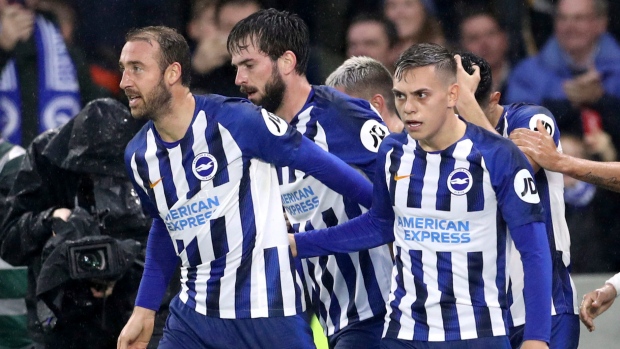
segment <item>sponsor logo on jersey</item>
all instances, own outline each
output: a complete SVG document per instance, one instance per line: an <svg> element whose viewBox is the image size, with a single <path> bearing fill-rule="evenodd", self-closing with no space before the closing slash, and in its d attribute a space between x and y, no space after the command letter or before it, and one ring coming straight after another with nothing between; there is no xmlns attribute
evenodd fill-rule
<svg viewBox="0 0 620 349"><path fill-rule="evenodd" d="M397 226L403 229L403 239L406 241L457 244L471 242L470 229L470 225L469 221L451 220L440 219L425 217L415 217L397 216Z"/></svg>
<svg viewBox="0 0 620 349"><path fill-rule="evenodd" d="M277 136L283 136L287 130L288 126L287 122L282 119L274 114L264 109L261 109L261 114L268 129L271 133Z"/></svg>
<svg viewBox="0 0 620 349"><path fill-rule="evenodd" d="M169 232L185 230L187 228L192 228L201 226L208 223L216 209L220 206L219 197L215 196L207 198L204 200L195 201L171 210L167 214L164 220Z"/></svg>
<svg viewBox="0 0 620 349"><path fill-rule="evenodd" d="M370 151L375 153L378 152L379 147L382 141L389 133L387 127L376 120L369 120L365 122L360 131L360 139L365 148Z"/></svg>
<svg viewBox="0 0 620 349"><path fill-rule="evenodd" d="M547 132L553 137L555 130L555 126L552 118L547 115L543 114L535 114L530 118L529 123L529 128L532 130L537 131L537 120L541 120Z"/></svg>
<svg viewBox="0 0 620 349"><path fill-rule="evenodd" d="M291 215L295 216L306 213L315 209L319 207L320 202L319 198L315 193L311 186L308 186L301 189L286 193L281 194L282 203L287 213Z"/></svg>
<svg viewBox="0 0 620 349"><path fill-rule="evenodd" d="M525 169L521 169L516 175L514 179L514 189L519 198L527 203L536 204L540 202L540 200L536 186L534 180L531 175L529 171Z"/></svg>
<svg viewBox="0 0 620 349"><path fill-rule="evenodd" d="M473 183L472 175L467 169L463 168L457 168L450 173L447 180L447 186L451 193L458 196L466 194L471 188Z"/></svg>
<svg viewBox="0 0 620 349"><path fill-rule="evenodd" d="M192 165L192 172L199 180L203 181L207 181L213 178L217 171L217 162L214 156L208 153L200 153L195 156Z"/></svg>

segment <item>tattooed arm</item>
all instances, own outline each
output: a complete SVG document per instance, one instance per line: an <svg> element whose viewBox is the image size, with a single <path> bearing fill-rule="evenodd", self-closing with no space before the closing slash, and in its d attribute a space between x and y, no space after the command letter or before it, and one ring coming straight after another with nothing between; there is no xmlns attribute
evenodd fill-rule
<svg viewBox="0 0 620 349"><path fill-rule="evenodd" d="M594 184L603 188L613 191L620 192L620 162L599 162L573 157L562 153L557 150L553 140L539 120L538 132L525 129L516 129L509 136L521 150L535 161L542 167L548 170L562 173L582 181Z"/></svg>

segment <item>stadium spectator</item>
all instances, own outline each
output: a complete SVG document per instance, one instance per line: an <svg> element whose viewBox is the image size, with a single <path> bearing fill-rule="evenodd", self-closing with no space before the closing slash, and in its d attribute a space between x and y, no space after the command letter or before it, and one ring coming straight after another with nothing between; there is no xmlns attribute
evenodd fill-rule
<svg viewBox="0 0 620 349"><path fill-rule="evenodd" d="M209 93L214 93L227 96L242 97L243 95L234 83L236 71L230 64L230 57L226 48L226 40L233 26L242 19L259 10L261 6L257 0L216 0L213 5L204 5L202 17L208 16L210 11L213 11L215 30L208 29L209 24L203 24L207 29L200 38L192 57L192 79L190 87L193 92L198 94Z"/></svg>
<svg viewBox="0 0 620 349"><path fill-rule="evenodd" d="M442 45L446 44L442 28L440 24L434 15L435 11L435 7L432 0L386 0L384 3L384 12L386 17L394 23L397 29L398 36L398 40L392 51L390 61L395 62L399 58L400 54L412 45L418 43L436 43Z"/></svg>
<svg viewBox="0 0 620 349"><path fill-rule="evenodd" d="M513 71L509 80L506 97L506 102L529 102L547 107L556 117L558 124L564 131L581 136L603 131L609 134L616 149L620 146L620 120L617 116L617 111L620 107L620 48L611 35L606 32L608 9L607 0L560 0L556 6L554 36L549 40L538 55L527 59L517 65Z"/></svg>
<svg viewBox="0 0 620 349"><path fill-rule="evenodd" d="M347 30L346 54L348 58L355 56L366 56L375 59L384 65L388 70L392 71L394 62L390 60L392 50L398 39L396 28L392 22L381 16L370 14L361 14L353 19Z"/></svg>
<svg viewBox="0 0 620 349"><path fill-rule="evenodd" d="M52 14L35 10L37 0L28 0L23 3L0 1L0 68L2 72L0 79L0 97L4 102L0 104L0 128L4 138L14 144L26 146L40 133L64 124L80 111L81 107L93 99L109 95L104 89L94 85L82 53L75 47L64 43L62 34Z"/></svg>
<svg viewBox="0 0 620 349"><path fill-rule="evenodd" d="M496 16L488 12L471 12L464 16L460 24L460 44L463 49L483 58L490 64L493 84L491 87L492 91L498 91L504 96L507 80L511 70L511 63L508 58L509 41L508 36Z"/></svg>

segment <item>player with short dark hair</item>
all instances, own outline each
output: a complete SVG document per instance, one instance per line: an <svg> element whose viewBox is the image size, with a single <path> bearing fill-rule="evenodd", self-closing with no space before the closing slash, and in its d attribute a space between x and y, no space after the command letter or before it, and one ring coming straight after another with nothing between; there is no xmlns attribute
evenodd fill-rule
<svg viewBox="0 0 620 349"><path fill-rule="evenodd" d="M372 208L364 215L336 227L289 236L292 248L302 257L358 250L394 241L395 262L382 348L510 348L505 318L508 308L506 290L507 243L512 239L521 254L525 276L525 302L527 314L523 348L546 348L550 335L551 259L543 221L543 214L530 166L526 159L512 142L465 121L453 112L460 93L456 78L456 63L451 53L443 47L432 44L416 44L403 53L397 64L393 90L397 106L407 132L389 135L381 145L378 156Z"/></svg>
<svg viewBox="0 0 620 349"><path fill-rule="evenodd" d="M293 14L271 9L257 12L238 23L229 36L228 46L232 56L232 64L238 68L236 82L251 101L278 115L307 138L344 161L370 179L374 177L376 154L382 139L390 132L366 100L352 98L329 87L310 85L304 73L309 43L307 27L301 18ZM300 260L300 269L312 307L323 327L331 348L379 348L390 282L389 275L392 262L388 246L381 246L373 249ZM290 166L278 168L282 203L294 231L299 232L338 225L361 214L366 210L346 196L336 193L299 168Z"/></svg>
<svg viewBox="0 0 620 349"><path fill-rule="evenodd" d="M577 302L577 291L570 275L571 264L570 243L570 236L565 216L564 181L561 173L541 169L537 162L529 161L536 171L534 178L541 198L552 259L552 331L550 348L567 349L578 347L580 329ZM465 52L460 55L461 64L467 74L472 74L479 70L480 80L475 91L475 99L483 110L488 122L495 132L506 138L515 130L521 128L537 130L539 120L553 138L556 148L560 149L560 132L553 114L547 109L541 106L524 103L517 103L505 105L498 104L502 93L492 90L491 68L485 59L471 53ZM523 271L518 252L511 246L512 253L509 263L510 288L508 293L510 302L509 327L512 348L519 348L522 341L524 325L526 319L523 288ZM469 112L464 108L459 108L460 113L474 123L479 124L477 120L468 118Z"/></svg>

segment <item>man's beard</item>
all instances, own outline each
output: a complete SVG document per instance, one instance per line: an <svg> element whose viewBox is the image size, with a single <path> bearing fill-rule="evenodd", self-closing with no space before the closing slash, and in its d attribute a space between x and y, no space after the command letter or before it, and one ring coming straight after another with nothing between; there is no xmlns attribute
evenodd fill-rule
<svg viewBox="0 0 620 349"><path fill-rule="evenodd" d="M160 115L164 112L170 109L170 103L172 99L172 94L166 88L162 77L159 82L153 90L149 93L148 98L148 103L143 97L144 108L133 116L137 119L142 119L146 118L150 120L154 121L158 120Z"/></svg>
<svg viewBox="0 0 620 349"><path fill-rule="evenodd" d="M265 93L264 97L260 100L255 103L261 106L265 109L270 112L274 112L281 106L284 96L286 90L286 86L284 82L279 73L278 67L274 65L274 69L271 76L270 80L266 83L265 88Z"/></svg>

